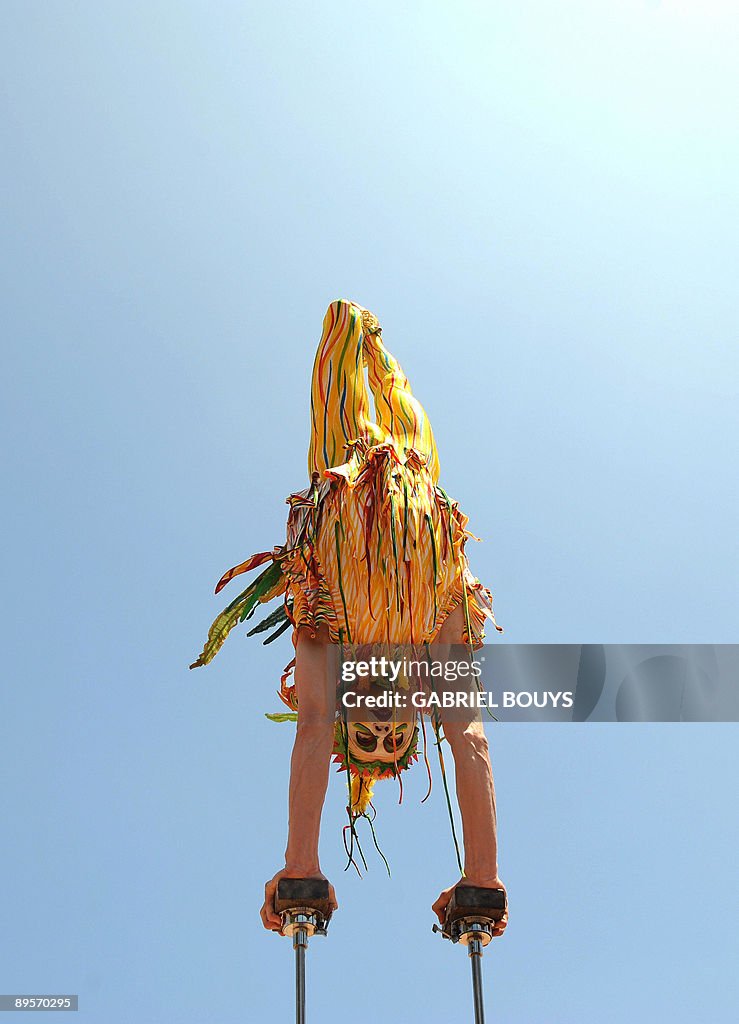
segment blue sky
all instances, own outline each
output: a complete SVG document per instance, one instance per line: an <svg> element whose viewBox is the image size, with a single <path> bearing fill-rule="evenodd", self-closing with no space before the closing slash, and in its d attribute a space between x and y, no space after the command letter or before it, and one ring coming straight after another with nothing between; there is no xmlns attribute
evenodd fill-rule
<svg viewBox="0 0 739 1024"><path fill-rule="evenodd" d="M131 3L4 1L0 7L2 233L5 634L0 712L2 921L0 991L80 993L80 1019L109 1024L291 1019L293 990L290 945L260 930L261 885L281 865L291 727L267 723L290 641L265 648L236 635L208 670L186 671L221 603L211 588L225 567L282 540L286 494L305 485L310 367L327 303L346 296L372 309L430 415L440 447L443 481L484 541L469 551L474 570L494 591L505 642L719 643L736 641L736 279L738 11L729 2L367 4ZM501 873L511 893L511 926L485 961L488 1006L501 1023L736 1019L736 731L733 725L495 725L490 731L500 810ZM411 773L402 808L391 784L380 791L378 829L394 878L373 858L363 881L342 872L343 777L331 779L321 857L342 901L328 940L310 946L309 995L316 1019L365 1021L397 1011L429 1022L468 1018L470 991L466 955L431 935L430 903L457 875L440 785L422 808L423 772Z"/></svg>

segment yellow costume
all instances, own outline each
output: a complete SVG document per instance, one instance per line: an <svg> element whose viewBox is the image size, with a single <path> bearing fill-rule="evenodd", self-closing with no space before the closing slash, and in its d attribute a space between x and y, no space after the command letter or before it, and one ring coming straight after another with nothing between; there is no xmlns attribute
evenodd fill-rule
<svg viewBox="0 0 739 1024"><path fill-rule="evenodd" d="M288 499L295 510L288 522L288 545L294 552L282 562L294 600L293 619L297 625L327 623L332 641L411 643L431 642L450 611L468 596L472 644L481 645L485 616L492 618L492 600L470 573L463 551L467 518L437 485L439 472L438 455L428 418L396 360L382 345L380 328L372 314L349 302L336 300L327 311L313 372L309 472L322 478L317 490L321 524L300 544L305 491ZM364 377L365 365L376 411L372 420Z"/></svg>
<svg viewBox="0 0 739 1024"><path fill-rule="evenodd" d="M286 544L254 556L223 575L216 592L236 576L268 561L271 565L213 622L204 650L192 667L206 664L217 653L231 628L251 615L256 605L284 594L282 610L266 619L263 626L308 627L312 633L325 624L332 642L346 644L423 644L433 641L448 614L461 603L465 614L465 641L475 648L482 645L486 618L495 625L491 594L471 573L464 550L468 519L440 486L438 454L429 420L397 361L383 346L379 322L369 311L348 300L337 300L328 307L313 370L311 405L311 435L308 460L311 486L289 497ZM397 774L416 756L414 742L393 765L367 764L350 758L337 733L336 758L355 775L351 804L356 813L365 812L372 788L360 782ZM288 684L289 665L281 689L282 700L296 713L295 689Z"/></svg>

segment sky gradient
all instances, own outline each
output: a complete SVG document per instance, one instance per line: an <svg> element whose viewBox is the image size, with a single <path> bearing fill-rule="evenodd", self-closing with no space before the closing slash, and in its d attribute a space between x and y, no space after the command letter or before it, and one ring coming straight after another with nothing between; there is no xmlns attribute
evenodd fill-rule
<svg viewBox="0 0 739 1024"><path fill-rule="evenodd" d="M737 46L739 13L733 3L583 2L314 4L1 1L0 37L4 517L3 685L0 689L1 993L79 993L80 1019L95 1024L193 1024L292 1019L292 949L258 923L263 882L282 865L291 728L266 721L292 648L287 637L267 649L236 634L208 669L187 672L222 601L211 589L225 568L283 540L286 494L307 485L309 374L327 303L349 297L372 310L434 424L444 483L484 542L467 548L474 571L493 590L504 643L731 643L736 641ZM510 1024L736 1020L736 727L725 725L508 725L489 729L499 801L501 872L512 901L509 931L484 960L490 1018ZM422 808L425 776L411 771L402 808L392 783L378 787L378 834L394 875L373 855L363 881L342 870L343 776L331 777L321 859L342 903L327 939L311 943L308 982L313 1020L359 1022L386 1019L471 1020L466 954L431 935L431 901L458 877L440 783Z"/></svg>

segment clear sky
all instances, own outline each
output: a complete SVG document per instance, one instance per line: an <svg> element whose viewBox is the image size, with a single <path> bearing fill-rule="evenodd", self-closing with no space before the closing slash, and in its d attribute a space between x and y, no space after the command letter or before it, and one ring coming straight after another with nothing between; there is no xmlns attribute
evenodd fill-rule
<svg viewBox="0 0 739 1024"><path fill-rule="evenodd" d="M211 588L226 567L283 539L286 493L305 486L310 369L326 304L342 296L371 308L429 412L439 442L443 480L485 542L469 549L474 570L494 591L506 642L736 642L736 630L737 52L739 12L733 2L333 3L0 0L4 591L0 728L0 992L80 993L80 1018L95 1024L193 1024L292 1019L292 949L258 924L262 884L281 864L291 727L265 721L291 649L288 637L267 649L236 635L209 669L187 672L222 601ZM737 1013L736 730L732 725L493 725L490 731L499 796L501 873L510 891L511 925L484 962L490 1017L515 1024L734 1021ZM430 902L457 877L440 784L422 808L423 771L410 772L402 808L392 783L380 788L378 829L394 878L374 855L363 881L342 872L343 776L331 778L321 858L342 902L328 938L311 944L308 985L314 1021L470 1020L467 956L431 934Z"/></svg>

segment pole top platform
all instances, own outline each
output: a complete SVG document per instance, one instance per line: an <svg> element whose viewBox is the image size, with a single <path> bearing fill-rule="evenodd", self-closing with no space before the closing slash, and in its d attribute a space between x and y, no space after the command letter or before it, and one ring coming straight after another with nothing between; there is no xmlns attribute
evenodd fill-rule
<svg viewBox="0 0 739 1024"><path fill-rule="evenodd" d="M440 931L443 937L468 946L470 954L479 954L482 948L490 942L493 936L493 923L503 918L507 908L507 898L505 890L497 888L488 888L472 886L461 883L455 887L448 905L443 928L434 925L434 931Z"/></svg>
<svg viewBox="0 0 739 1024"><path fill-rule="evenodd" d="M328 880L323 879L283 878L278 881L274 902L276 912L283 917L283 934L291 935L298 930L305 931L308 935L325 933L332 914Z"/></svg>
<svg viewBox="0 0 739 1024"><path fill-rule="evenodd" d="M275 909L278 913L300 909L307 907L328 919L331 915L331 907L328 881L323 879L281 878L278 882L274 901Z"/></svg>
<svg viewBox="0 0 739 1024"><path fill-rule="evenodd" d="M505 890L498 888L486 888L467 885L462 883L457 885L454 889L446 912L446 922L450 923L460 918L469 916L482 917L495 921L502 919L507 906L507 899Z"/></svg>

